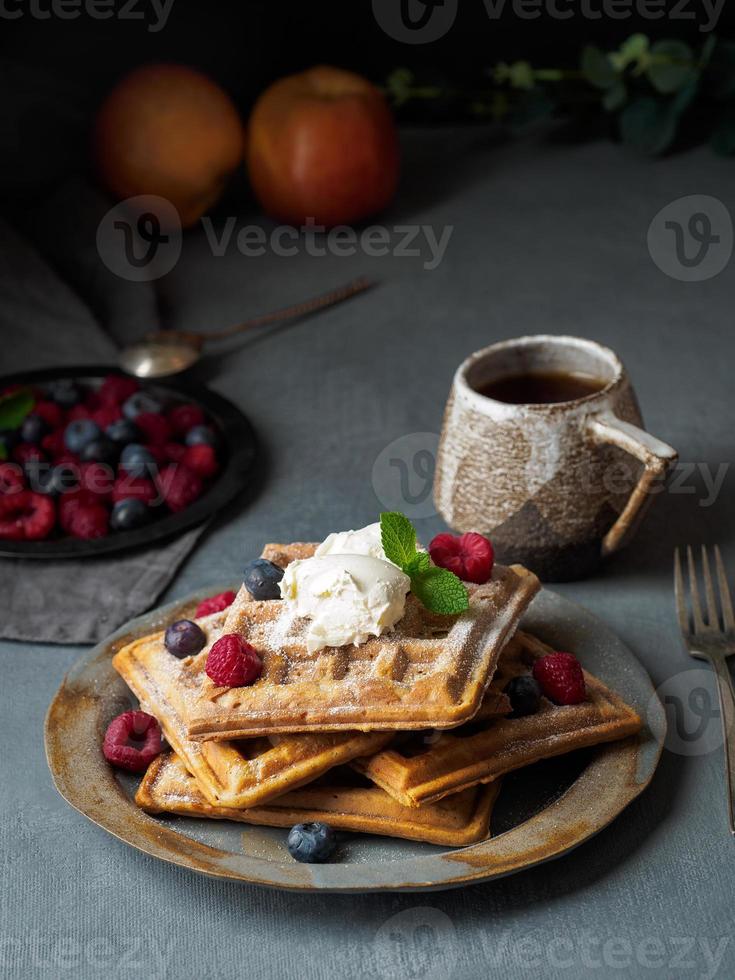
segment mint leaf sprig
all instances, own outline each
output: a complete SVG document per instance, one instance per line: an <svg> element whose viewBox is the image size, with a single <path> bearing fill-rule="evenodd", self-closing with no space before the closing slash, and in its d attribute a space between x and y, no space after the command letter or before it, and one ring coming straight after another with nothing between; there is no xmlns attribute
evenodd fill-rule
<svg viewBox="0 0 735 980"><path fill-rule="evenodd" d="M429 554L417 550L415 529L409 520L401 512L385 512L380 514L381 541L386 557L400 568L411 579L411 590L428 611L440 614L458 614L470 608L467 590L459 578L452 571L432 565Z"/></svg>

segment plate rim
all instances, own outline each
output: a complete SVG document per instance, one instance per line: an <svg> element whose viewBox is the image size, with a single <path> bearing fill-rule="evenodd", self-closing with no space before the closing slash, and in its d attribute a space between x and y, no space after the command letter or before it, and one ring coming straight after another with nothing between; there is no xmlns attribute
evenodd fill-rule
<svg viewBox="0 0 735 980"><path fill-rule="evenodd" d="M128 641L163 626L168 620L191 614L195 604L206 596L233 586L233 582L200 590L132 620L78 658L63 679L48 708L43 728L46 758L56 790L77 811L121 841L150 856L218 879L298 892L341 893L398 892L442 890L499 878L558 858L591 839L611 823L650 784L662 754L666 728L666 715L647 672L636 656L609 626L582 606L544 587L527 614L532 624L548 606L555 610L558 627L571 622L606 638L606 644L624 653L626 669L635 671L638 688L646 691L645 720L652 722L641 735L599 746L594 756L574 782L551 804L510 830L477 844L376 864L389 870L380 880L349 881L349 868L361 873L366 865L343 863L320 865L279 862L215 848L165 825L141 811L125 793L100 753L90 764L102 782L91 800L75 785L60 760L58 718L66 716L77 720L81 713L69 709L76 678L97 664L111 672L111 655ZM576 811L575 797L584 793L587 783L600 778L617 793L613 804L594 813L576 832L550 845L544 828L555 825L570 826L568 816ZM108 804L121 801L131 811L127 826L100 808L106 796ZM512 849L522 827L524 835L539 835L532 856ZM94 717L97 744L101 744L101 719ZM509 856L502 856L510 843Z"/></svg>
<svg viewBox="0 0 735 980"><path fill-rule="evenodd" d="M174 382L163 378L146 381L148 387L168 390L176 396L188 396L201 405L214 417L227 442L227 462L210 489L189 507L177 514L169 514L138 529L126 531L87 541L67 538L47 541L27 542L0 541L0 557L13 559L60 560L101 557L148 546L155 541L165 541L204 523L251 486L260 450L255 430L251 422L238 406L206 385L193 379L179 378ZM0 387L21 383L32 385L65 378L99 378L111 373L131 377L118 367L107 364L47 368L18 372L0 377Z"/></svg>

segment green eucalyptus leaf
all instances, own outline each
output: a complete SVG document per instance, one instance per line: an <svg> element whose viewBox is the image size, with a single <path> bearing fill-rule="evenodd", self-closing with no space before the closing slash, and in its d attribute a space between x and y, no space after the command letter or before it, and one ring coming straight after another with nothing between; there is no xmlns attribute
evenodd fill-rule
<svg viewBox="0 0 735 980"><path fill-rule="evenodd" d="M645 155L654 156L662 153L671 146L676 136L677 126L677 114L672 110L670 105L651 97L643 97L631 102L620 115L620 131L623 142Z"/></svg>
<svg viewBox="0 0 735 980"><path fill-rule="evenodd" d="M682 88L678 91L672 100L671 105L672 111L679 115L683 113L691 104L697 95L699 90L699 79L696 75Z"/></svg>
<svg viewBox="0 0 735 980"><path fill-rule="evenodd" d="M637 33L629 37L620 47L617 52L612 53L609 57L612 64L619 71L624 71L630 64L636 64L640 67L645 67L649 51L649 39L645 34Z"/></svg>
<svg viewBox="0 0 735 980"><path fill-rule="evenodd" d="M583 75L588 82L599 89L608 89L618 81L618 75L608 55L595 46L587 45L582 52L580 67Z"/></svg>
<svg viewBox="0 0 735 980"><path fill-rule="evenodd" d="M715 128L710 139L710 144L713 150L720 156L731 156L735 154L735 107L731 107Z"/></svg>
<svg viewBox="0 0 735 980"><path fill-rule="evenodd" d="M602 103L604 108L608 111L615 111L621 108L625 103L627 99L627 88L622 80L618 80L615 84L606 91L603 97Z"/></svg>
<svg viewBox="0 0 735 980"><path fill-rule="evenodd" d="M670 94L678 91L690 82L697 74L692 50L685 42L678 40L662 40L656 42L651 49L651 54L646 73L654 88L662 94Z"/></svg>
<svg viewBox="0 0 735 980"><path fill-rule="evenodd" d="M710 33L704 43L700 55L700 67L703 68L707 66L716 47L717 39L713 33Z"/></svg>
<svg viewBox="0 0 735 980"><path fill-rule="evenodd" d="M735 43L727 41L718 40L709 60L707 74L710 88L714 97L718 99L727 99L735 94Z"/></svg>
<svg viewBox="0 0 735 980"><path fill-rule="evenodd" d="M539 88L524 95L508 114L508 123L513 130L518 131L533 123L550 116L554 113L556 107L554 102Z"/></svg>
<svg viewBox="0 0 735 980"><path fill-rule="evenodd" d="M411 88L414 82L414 75L409 69L403 68L399 68L391 72L386 81L386 88L394 104L398 107L410 100L411 96Z"/></svg>
<svg viewBox="0 0 735 980"><path fill-rule="evenodd" d="M35 404L35 398L29 389L21 389L0 397L0 429L15 429L20 426Z"/></svg>
<svg viewBox="0 0 735 980"><path fill-rule="evenodd" d="M512 86L519 89L529 90L533 88L535 84L534 74L531 64L526 61L517 61L509 66L509 79Z"/></svg>

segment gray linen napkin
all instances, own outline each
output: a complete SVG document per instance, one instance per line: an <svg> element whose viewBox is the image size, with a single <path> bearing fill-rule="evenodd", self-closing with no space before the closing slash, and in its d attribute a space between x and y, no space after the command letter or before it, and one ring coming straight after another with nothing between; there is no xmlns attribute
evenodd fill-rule
<svg viewBox="0 0 735 980"><path fill-rule="evenodd" d="M129 553L92 559L46 560L0 559L0 594L2 601L0 636L8 639L58 643L88 643L100 640L130 618L150 608L169 583L204 529L196 528L167 543ZM87 306L41 256L33 246L0 218L0 373L31 370L43 367L115 361L115 345L96 321ZM131 297L138 293L145 324L149 326L150 284L131 282Z"/></svg>

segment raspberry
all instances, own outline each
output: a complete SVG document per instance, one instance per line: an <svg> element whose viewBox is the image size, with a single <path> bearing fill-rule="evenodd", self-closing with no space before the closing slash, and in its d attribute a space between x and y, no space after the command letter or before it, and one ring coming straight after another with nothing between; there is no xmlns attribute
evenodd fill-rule
<svg viewBox="0 0 735 980"><path fill-rule="evenodd" d="M37 446L27 443L21 443L12 450L13 459L23 467L28 463L35 460L42 462L46 461L46 457L43 451Z"/></svg>
<svg viewBox="0 0 735 980"><path fill-rule="evenodd" d="M171 463L158 473L157 484L162 497L171 511L176 512L184 510L200 496L202 491L202 483L200 477L182 464Z"/></svg>
<svg viewBox="0 0 735 980"><path fill-rule="evenodd" d="M168 419L175 434L181 436L185 435L189 430L195 426L203 424L205 420L203 412L198 405L192 404L181 404L171 409L168 414Z"/></svg>
<svg viewBox="0 0 735 980"><path fill-rule="evenodd" d="M112 494L115 477L112 468L104 463L94 462L85 462L79 465L79 487L100 500L109 500Z"/></svg>
<svg viewBox="0 0 735 980"><path fill-rule="evenodd" d="M227 591L220 594L206 598L197 607L193 618L197 619L218 612L222 611L230 606L234 601L236 596L234 591Z"/></svg>
<svg viewBox="0 0 735 980"><path fill-rule="evenodd" d="M131 710L121 714L111 721L105 733L102 750L107 761L120 768L134 772L143 772L148 766L161 752L163 747L160 727L155 718L149 714L140 710Z"/></svg>
<svg viewBox="0 0 735 980"><path fill-rule="evenodd" d="M102 407L102 401L99 394L95 391L89 390L84 397L84 404L90 413L92 413Z"/></svg>
<svg viewBox="0 0 735 980"><path fill-rule="evenodd" d="M41 442L41 447L52 459L56 459L66 453L64 441L64 429L60 428L44 436Z"/></svg>
<svg viewBox="0 0 735 980"><path fill-rule="evenodd" d="M186 447L182 460L183 464L203 479L207 479L212 477L217 473L219 466L215 452L212 446L201 444Z"/></svg>
<svg viewBox="0 0 735 980"><path fill-rule="evenodd" d="M579 703L586 700L586 689L582 668L576 657L569 653L563 652L556 652L547 655L536 661L533 667L533 676L539 684L546 697L557 704L568 705Z"/></svg>
<svg viewBox="0 0 735 980"><path fill-rule="evenodd" d="M135 416L135 425L142 432L145 437L144 441L148 444L156 446L163 446L170 441L172 434L170 425L166 418L162 414L150 412L142 412Z"/></svg>
<svg viewBox="0 0 735 980"><path fill-rule="evenodd" d="M60 406L54 402L49 400L42 400L37 402L33 409L33 414L37 415L45 422L49 429L54 430L63 426L64 422L64 417L63 412Z"/></svg>
<svg viewBox="0 0 735 980"><path fill-rule="evenodd" d="M58 508L59 523L63 531L68 534L70 533L71 519L76 510L80 506L87 506L95 503L94 496L87 491L80 489L76 489L62 494L59 499Z"/></svg>
<svg viewBox="0 0 735 980"><path fill-rule="evenodd" d="M106 536L109 529L109 514L106 508L100 503L88 503L80 501L68 518L68 528L71 535L82 539L89 540Z"/></svg>
<svg viewBox="0 0 735 980"><path fill-rule="evenodd" d="M167 442L163 448L163 451L166 461L173 462L181 462L186 451L186 448L183 444L175 442Z"/></svg>
<svg viewBox="0 0 735 980"><path fill-rule="evenodd" d="M138 499L148 505L156 504L159 498L159 494L154 482L143 477L132 477L124 471L120 471L112 489L111 499L114 503L131 498Z"/></svg>
<svg viewBox="0 0 735 980"><path fill-rule="evenodd" d="M139 383L132 378L113 374L107 376L104 380L98 392L100 401L105 405L120 405L125 401L133 394L139 390Z"/></svg>
<svg viewBox="0 0 735 980"><path fill-rule="evenodd" d="M67 414L67 423L84 419L90 419L92 415L92 411L89 408L82 404L77 404L70 409Z"/></svg>
<svg viewBox="0 0 735 980"><path fill-rule="evenodd" d="M238 687L252 684L260 675L262 670L262 662L256 650L237 634L225 634L213 644L207 656L205 667L206 673L215 684L226 687Z"/></svg>
<svg viewBox="0 0 735 980"><path fill-rule="evenodd" d="M25 480L22 468L18 463L8 462L4 462L0 464L0 494L4 495L17 493L25 489Z"/></svg>
<svg viewBox="0 0 735 980"><path fill-rule="evenodd" d="M56 515L54 500L49 497L26 490L0 497L0 538L10 540L41 540L49 536L55 525Z"/></svg>
<svg viewBox="0 0 735 980"><path fill-rule="evenodd" d="M91 418L103 431L110 425L118 421L123 417L120 407L114 403L104 404L99 408L92 412Z"/></svg>
<svg viewBox="0 0 735 980"><path fill-rule="evenodd" d="M468 532L456 537L449 533L441 533L432 540L429 546L430 557L435 565L448 569L464 580L478 584L486 583L491 576L494 560L494 550L489 540L476 532Z"/></svg>

